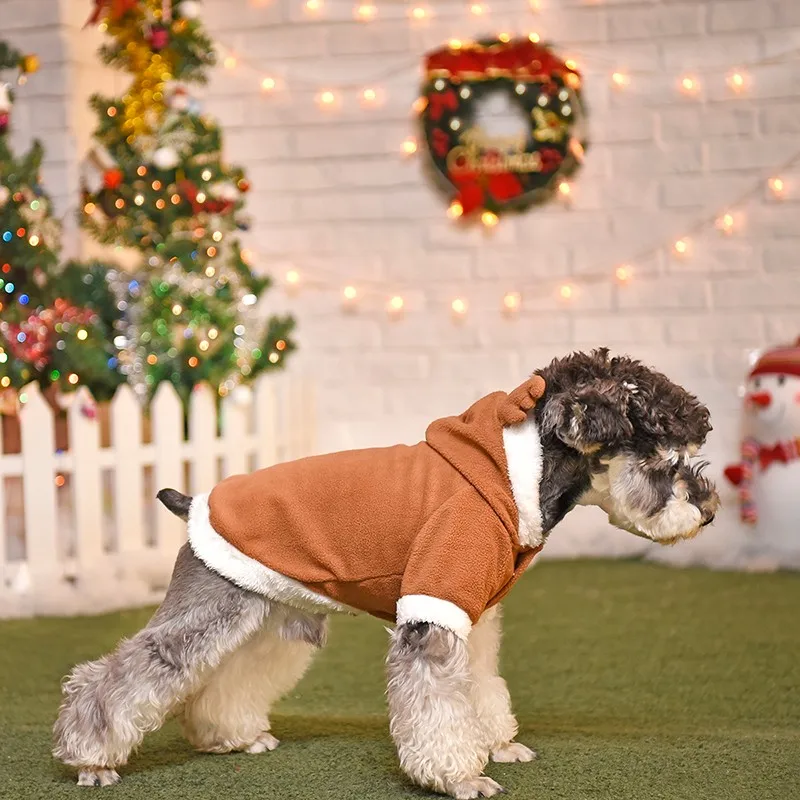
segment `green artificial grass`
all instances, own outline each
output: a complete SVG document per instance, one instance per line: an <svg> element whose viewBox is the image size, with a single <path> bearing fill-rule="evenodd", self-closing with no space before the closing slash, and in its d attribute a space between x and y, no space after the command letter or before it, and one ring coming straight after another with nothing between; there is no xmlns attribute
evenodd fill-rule
<svg viewBox="0 0 800 800"><path fill-rule="evenodd" d="M800 797L800 574L757 575L683 571L630 562L570 562L538 565L513 591L507 603L503 663L521 725L520 740L537 748L541 757L530 765L490 765L486 771L518 798L542 800L787 800ZM0 798L71 798L91 796L153 800L164 798L254 800L336 798L340 800L419 798L431 796L410 786L399 771L387 729L382 665L387 636L380 622L367 618L335 618L329 645L306 678L272 715L273 731L283 742L277 751L260 755L211 756L193 753L173 721L150 737L124 770L122 784L105 790L76 788L72 773L49 758L50 730L59 700L59 680L75 662L97 657L147 622L148 610L90 618L0 622Z"/></svg>

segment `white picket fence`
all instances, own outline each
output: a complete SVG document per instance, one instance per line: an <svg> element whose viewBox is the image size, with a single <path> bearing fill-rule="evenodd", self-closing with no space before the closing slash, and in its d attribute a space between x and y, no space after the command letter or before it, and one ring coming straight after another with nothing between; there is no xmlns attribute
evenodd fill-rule
<svg viewBox="0 0 800 800"><path fill-rule="evenodd" d="M56 452L53 412L35 385L26 389L27 400L20 413L22 453L7 456L0 447L0 617L91 613L155 602L164 594L177 550L186 539L185 524L161 507L154 498L159 488L172 487L190 494L210 490L221 478L310 454L314 447L316 411L311 386L301 378L264 376L253 387L252 402L242 403L240 394L224 398L219 420L213 391L207 386L198 387L191 396L187 439L181 402L171 385L162 384L154 399L148 421L129 386L120 388L109 408L110 446L101 446L100 420L85 413L92 397L82 389L68 411L69 450ZM149 428L149 442L142 437Z"/></svg>

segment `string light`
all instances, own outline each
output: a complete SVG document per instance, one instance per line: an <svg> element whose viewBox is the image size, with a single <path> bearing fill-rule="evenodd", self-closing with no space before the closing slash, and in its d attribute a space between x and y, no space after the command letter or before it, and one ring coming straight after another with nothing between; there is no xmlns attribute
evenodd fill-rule
<svg viewBox="0 0 800 800"><path fill-rule="evenodd" d="M424 7L420 6L416 6L411 9L409 13L412 19L419 21L425 20L429 13Z"/></svg>
<svg viewBox="0 0 800 800"><path fill-rule="evenodd" d="M512 313L518 311L521 305L521 295L517 292L507 292L503 299L503 305L505 310Z"/></svg>
<svg viewBox="0 0 800 800"><path fill-rule="evenodd" d="M403 151L406 155L412 155L417 152L418 146L416 139L412 137L409 137L404 140L402 147Z"/></svg>
<svg viewBox="0 0 800 800"><path fill-rule="evenodd" d="M571 299L573 295L573 289L569 284L565 284L560 287L559 293L562 299L567 300Z"/></svg>
<svg viewBox="0 0 800 800"><path fill-rule="evenodd" d="M699 91L699 83L696 78L687 75L682 78L680 84L682 92L687 95L696 95Z"/></svg>
<svg viewBox="0 0 800 800"><path fill-rule="evenodd" d="M300 278L299 273L295 270L289 270L286 274L286 279L287 283L291 285L295 285L299 284Z"/></svg>
<svg viewBox="0 0 800 800"><path fill-rule="evenodd" d="M572 71L576 71L578 67L577 62L573 59L567 59L564 63L567 68Z"/></svg>
<svg viewBox="0 0 800 800"><path fill-rule="evenodd" d="M616 71L612 74L611 78L613 85L618 88L622 88L628 85L629 80L628 76L624 73Z"/></svg>
<svg viewBox="0 0 800 800"><path fill-rule="evenodd" d="M569 198L571 194L571 186L569 182L565 180L561 180L558 186L558 190L561 196L565 198Z"/></svg>
<svg viewBox="0 0 800 800"><path fill-rule="evenodd" d="M68 382L72 385L77 385L79 381L79 376L75 373L71 373L68 377Z"/></svg>
<svg viewBox="0 0 800 800"><path fill-rule="evenodd" d="M305 9L306 13L314 15L318 14L321 11L323 4L322 0L308 0L305 4Z"/></svg>
<svg viewBox="0 0 800 800"><path fill-rule="evenodd" d="M389 300L388 307L389 311L396 314L403 310L404 305L404 301L402 296L396 295Z"/></svg>
<svg viewBox="0 0 800 800"><path fill-rule="evenodd" d="M463 214L463 205L457 200L453 200L450 204L447 210L447 216L451 219L456 219L460 218Z"/></svg>
<svg viewBox="0 0 800 800"><path fill-rule="evenodd" d="M264 77L261 82L261 89L266 93L272 92L276 87L276 82L274 78L270 77Z"/></svg>
<svg viewBox="0 0 800 800"><path fill-rule="evenodd" d="M731 234L734 229L735 221L734 217L729 211L719 217L716 224L719 229L726 234Z"/></svg>
<svg viewBox="0 0 800 800"><path fill-rule="evenodd" d="M685 238L681 238L674 243L673 248L676 254L683 256L687 254L689 247L689 243Z"/></svg>
<svg viewBox="0 0 800 800"><path fill-rule="evenodd" d="M331 90L327 90L320 93L318 97L318 102L322 105L330 107L336 102L336 96Z"/></svg>
<svg viewBox="0 0 800 800"><path fill-rule="evenodd" d="M461 40L455 38L450 40L448 44L451 50L460 50L463 44Z"/></svg>
<svg viewBox="0 0 800 800"><path fill-rule="evenodd" d="M452 301L451 306L453 312L457 315L462 316L466 314L468 306L465 300L461 298L457 298Z"/></svg>
<svg viewBox="0 0 800 800"><path fill-rule="evenodd" d="M739 71L734 71L727 76L727 85L735 92L742 92L746 87L746 80L744 74Z"/></svg>
<svg viewBox="0 0 800 800"><path fill-rule="evenodd" d="M352 301L356 299L358 294L356 288L353 286L349 285L344 288L343 293L344 298L349 301Z"/></svg>
<svg viewBox="0 0 800 800"><path fill-rule="evenodd" d="M473 3L470 8L471 13L476 16L480 16L484 14L485 10L484 6L479 3Z"/></svg>
<svg viewBox="0 0 800 800"><path fill-rule="evenodd" d="M500 41L504 43L508 43L510 41L511 37L509 33L505 32L502 32L497 35L497 37Z"/></svg>
<svg viewBox="0 0 800 800"><path fill-rule="evenodd" d="M535 32L531 32L528 36L529 41L533 43L539 43L541 38L539 34Z"/></svg>
<svg viewBox="0 0 800 800"><path fill-rule="evenodd" d="M363 3L356 7L355 14L356 18L362 21L371 21L377 14L377 8L373 4Z"/></svg>
<svg viewBox="0 0 800 800"><path fill-rule="evenodd" d="M232 70L236 68L238 64L237 58L233 54L226 56L223 62L225 69Z"/></svg>
<svg viewBox="0 0 800 800"><path fill-rule="evenodd" d="M630 281L632 274L631 268L627 265L622 265L617 267L615 271L615 276L618 282L622 283L626 283Z"/></svg>
<svg viewBox="0 0 800 800"><path fill-rule="evenodd" d="M484 211L481 215L481 220L484 226L488 228L492 228L496 226L499 222L499 217L494 212L488 211Z"/></svg>
<svg viewBox="0 0 800 800"><path fill-rule="evenodd" d="M378 97L376 90L372 88L365 88L361 94L361 101L362 105L367 106L373 106L377 103Z"/></svg>
<svg viewBox="0 0 800 800"><path fill-rule="evenodd" d="M783 198L785 195L785 182L780 177L774 177L769 179L768 186L773 195L777 198Z"/></svg>
<svg viewBox="0 0 800 800"><path fill-rule="evenodd" d="M270 362L274 364L278 362L280 358L280 355L276 352L272 352L269 356L268 358Z"/></svg>

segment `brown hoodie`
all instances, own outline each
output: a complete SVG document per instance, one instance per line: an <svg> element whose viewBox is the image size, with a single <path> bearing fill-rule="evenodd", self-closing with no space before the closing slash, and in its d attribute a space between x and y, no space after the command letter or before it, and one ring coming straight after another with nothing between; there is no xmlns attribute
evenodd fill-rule
<svg viewBox="0 0 800 800"><path fill-rule="evenodd" d="M521 545L518 534L520 522L504 446L504 427L530 425L527 414L544 390L544 381L536 376L508 395L498 392L483 398L459 417L442 418L429 425L425 441L414 445L351 451L307 458L224 480L212 490L207 502L209 528L245 557L329 600L388 620L437 622L464 635L488 607L500 602L542 546ZM195 551L209 566L241 584L214 547L204 545L208 531L201 531L204 498L195 498L190 523L190 540Z"/></svg>

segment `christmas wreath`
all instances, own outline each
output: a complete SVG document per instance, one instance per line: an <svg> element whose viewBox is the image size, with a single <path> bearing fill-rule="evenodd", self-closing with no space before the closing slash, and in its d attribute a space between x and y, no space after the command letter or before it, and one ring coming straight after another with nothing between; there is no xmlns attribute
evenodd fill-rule
<svg viewBox="0 0 800 800"><path fill-rule="evenodd" d="M547 200L565 177L573 173L581 163L587 143L585 133L585 111L581 100L581 75L546 47L527 38L450 44L426 55L425 79L419 104L422 127L436 177L450 198L455 217L485 211L497 214L510 209L522 210ZM494 136L482 129L478 117L480 107L494 95L506 96L510 108L524 115L528 127L511 136Z"/></svg>

